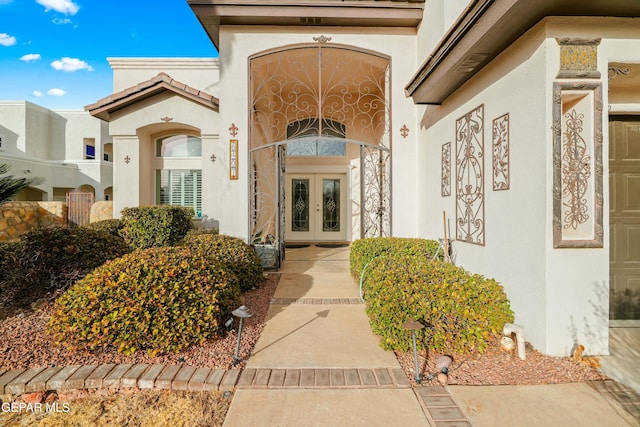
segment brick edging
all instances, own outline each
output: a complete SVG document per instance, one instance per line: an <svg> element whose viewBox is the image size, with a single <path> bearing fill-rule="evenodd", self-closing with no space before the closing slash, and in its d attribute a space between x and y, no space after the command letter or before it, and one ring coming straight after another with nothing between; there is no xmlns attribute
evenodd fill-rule
<svg viewBox="0 0 640 427"><path fill-rule="evenodd" d="M410 388L411 384L403 371L398 368L359 368L273 369L269 368L259 369L248 368L227 370L174 365L126 364L105 364L103 365L75 365L60 367L21 369L0 372L0 394L19 394L57 390L72 390L110 388L117 389L124 388L185 390L194 391L232 391L235 387L244 388Z"/></svg>

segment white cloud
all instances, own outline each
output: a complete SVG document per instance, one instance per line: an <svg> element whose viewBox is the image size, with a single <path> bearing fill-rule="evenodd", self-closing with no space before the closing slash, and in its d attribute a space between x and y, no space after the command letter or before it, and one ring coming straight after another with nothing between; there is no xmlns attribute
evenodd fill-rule
<svg viewBox="0 0 640 427"><path fill-rule="evenodd" d="M32 96L36 97L40 97L43 96L43 93L39 91L35 90L32 92Z"/></svg>
<svg viewBox="0 0 640 427"><path fill-rule="evenodd" d="M93 69L88 63L77 58L64 57L59 60L53 61L51 65L54 69L67 72L74 72L78 70L86 69L88 71L93 71Z"/></svg>
<svg viewBox="0 0 640 427"><path fill-rule="evenodd" d="M57 25L72 24L73 22L72 20L68 18L64 18L54 17L52 21L53 23Z"/></svg>
<svg viewBox="0 0 640 427"><path fill-rule="evenodd" d="M63 90L58 88L53 88L48 91L47 92L48 95L57 96L64 96L66 93L67 92Z"/></svg>
<svg viewBox="0 0 640 427"><path fill-rule="evenodd" d="M15 45L17 41L15 37L5 33L0 33L0 45L5 46L10 46Z"/></svg>
<svg viewBox="0 0 640 427"><path fill-rule="evenodd" d="M41 55L39 54L28 54L24 55L19 59L26 62L35 61L39 60L41 57Z"/></svg>
<svg viewBox="0 0 640 427"><path fill-rule="evenodd" d="M74 15L78 12L79 6L70 0L36 0L37 3L45 7L45 11L53 10L57 12L66 14L67 15Z"/></svg>

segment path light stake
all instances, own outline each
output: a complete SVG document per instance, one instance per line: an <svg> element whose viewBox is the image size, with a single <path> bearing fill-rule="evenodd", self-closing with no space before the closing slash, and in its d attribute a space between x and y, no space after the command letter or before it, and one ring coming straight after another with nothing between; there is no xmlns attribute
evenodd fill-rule
<svg viewBox="0 0 640 427"><path fill-rule="evenodd" d="M243 305L231 313L240 319L239 324L237 346L236 351L234 357L233 364L235 367L239 362L239 355L241 340L241 335L243 326L243 322L244 318L248 318L253 316L253 313L244 305Z"/></svg>
<svg viewBox="0 0 640 427"><path fill-rule="evenodd" d="M425 326L419 322L413 319L407 321L403 324L403 328L407 329L412 331L413 351L414 354L415 370L414 378L417 384L421 384L422 378L419 371L419 365L417 352L416 339L416 331L424 328Z"/></svg>

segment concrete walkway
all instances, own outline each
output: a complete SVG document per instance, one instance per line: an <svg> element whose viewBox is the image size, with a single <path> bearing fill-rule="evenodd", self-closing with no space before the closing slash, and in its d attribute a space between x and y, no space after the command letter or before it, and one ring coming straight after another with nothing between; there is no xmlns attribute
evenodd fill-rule
<svg viewBox="0 0 640 427"><path fill-rule="evenodd" d="M302 372L309 376L305 387L294 389L258 388L239 384L224 425L229 426L389 426L397 425L430 426L429 421L416 395L410 386L393 353L381 349L369 326L364 306L359 300L359 289L349 274L349 248L327 249L311 247L298 249L289 249L281 271L282 276L267 316L266 326L247 364L247 370L271 369L280 372ZM352 387L344 386L349 377Z"/></svg>
<svg viewBox="0 0 640 427"><path fill-rule="evenodd" d="M592 426L638 426L633 413L640 409L640 401L637 394L614 381L606 382L536 386L410 387L393 353L383 351L371 331L356 283L349 275L348 249L311 248L289 249L282 270L282 277L271 304L265 328L238 383L235 395L224 425L229 426L435 426L537 426L541 425Z"/></svg>

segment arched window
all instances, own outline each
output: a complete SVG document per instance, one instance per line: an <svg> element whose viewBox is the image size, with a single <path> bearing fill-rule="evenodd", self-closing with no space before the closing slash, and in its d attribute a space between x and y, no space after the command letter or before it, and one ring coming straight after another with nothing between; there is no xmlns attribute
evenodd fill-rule
<svg viewBox="0 0 640 427"><path fill-rule="evenodd" d="M329 119L322 119L321 126L319 118L308 118L289 123L287 127L287 139L301 139L303 140L287 142L287 156L342 156L346 155L346 143L339 140L345 138L346 132L345 124Z"/></svg>
<svg viewBox="0 0 640 427"><path fill-rule="evenodd" d="M184 134L161 137L156 140L156 157L164 159L156 163L163 169L157 168L155 176L156 192L155 196L156 204L160 205L164 204L185 206L193 208L196 217L200 217L202 213L202 180L201 161L202 147L201 138Z"/></svg>
<svg viewBox="0 0 640 427"><path fill-rule="evenodd" d="M174 135L161 138L156 141L156 156L159 157L181 158L186 157L200 157L202 152L201 138L189 135Z"/></svg>

